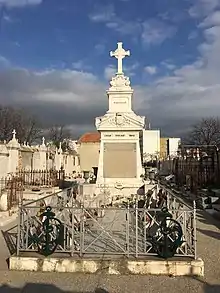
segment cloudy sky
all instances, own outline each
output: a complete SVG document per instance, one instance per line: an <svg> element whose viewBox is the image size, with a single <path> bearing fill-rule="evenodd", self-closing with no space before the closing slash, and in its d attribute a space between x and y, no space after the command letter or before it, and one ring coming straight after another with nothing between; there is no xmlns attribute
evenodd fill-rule
<svg viewBox="0 0 220 293"><path fill-rule="evenodd" d="M118 41L123 41L125 49L131 49L131 56L124 61L124 72L130 76L135 93L133 102L135 111L141 115L145 115L151 122L152 128L160 128L163 134L176 136L184 133L195 120L205 116L215 116L219 114L220 94L220 0L78 0L0 0L0 102L24 107L49 123L69 125L75 135L94 129L94 118L105 113L108 107L105 91L108 87L109 79L115 72L116 59L109 57L109 51L114 50Z"/></svg>

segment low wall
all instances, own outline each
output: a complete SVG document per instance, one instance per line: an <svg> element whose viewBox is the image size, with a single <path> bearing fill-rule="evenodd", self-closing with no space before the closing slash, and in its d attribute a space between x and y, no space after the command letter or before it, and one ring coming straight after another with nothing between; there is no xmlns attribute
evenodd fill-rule
<svg viewBox="0 0 220 293"><path fill-rule="evenodd" d="M91 274L103 273L111 275L156 275L179 276L204 276L204 263L201 259L193 260L145 260L130 260L126 259L106 260L82 259L66 258L50 258L26 257L12 256L9 261L9 266L10 270L27 271L56 272L85 273L93 273Z"/></svg>

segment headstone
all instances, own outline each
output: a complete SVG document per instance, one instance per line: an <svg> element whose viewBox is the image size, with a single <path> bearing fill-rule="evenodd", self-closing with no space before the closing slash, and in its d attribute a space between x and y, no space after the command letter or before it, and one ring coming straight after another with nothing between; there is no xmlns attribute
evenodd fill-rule
<svg viewBox="0 0 220 293"><path fill-rule="evenodd" d="M19 156L20 144L19 144L17 139L16 138L16 132L14 129L12 133L12 138L7 145L7 147L9 151L9 158L8 169L8 173L15 173L17 171L19 163Z"/></svg>

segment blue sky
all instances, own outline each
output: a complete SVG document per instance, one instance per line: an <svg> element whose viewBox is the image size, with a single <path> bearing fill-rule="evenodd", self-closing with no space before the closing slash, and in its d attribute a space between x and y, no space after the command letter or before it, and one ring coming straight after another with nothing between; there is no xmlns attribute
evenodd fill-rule
<svg viewBox="0 0 220 293"><path fill-rule="evenodd" d="M144 66L157 66L164 74L164 67L162 63L165 59L170 60L176 64L184 64L194 60L196 45L202 38L196 35L189 43L189 37L196 24L196 20L188 17L189 1L163 0L150 1L142 0L137 1L133 0L128 1L118 0L112 1L104 0L85 0L81 1L75 0L58 0L38 1L40 5L12 6L4 6L2 14L0 41L1 45L1 54L15 65L36 70L42 70L46 68L52 68L61 69L66 68L73 69L73 64L81 61L83 70L91 67L93 72L102 78L105 67L116 62L108 57L108 51L115 48L117 41L123 40L125 46L131 49L133 57L126 61L128 68L137 62L141 64L137 69L135 81L139 84ZM8 0L4 3L14 3L19 1Z"/></svg>
<svg viewBox="0 0 220 293"><path fill-rule="evenodd" d="M162 129L165 134L176 135L183 133L195 119L206 116L216 115L219 104L218 98L219 82L216 77L219 72L218 49L220 49L220 0L212 0L95 0L0 0L1 13L0 34L0 84L4 85L0 92L0 99L4 102L25 106L42 116L50 108L48 119L53 123L67 123L76 133L90 130L94 123L94 117L105 113L107 106L107 99L105 95L109 79L115 71L116 60L109 57L109 51L115 49L117 41L123 41L125 49L131 49L131 56L124 61L125 73L130 76L135 91L134 102L134 109L142 115L146 115L151 120L154 127ZM62 100L64 109L59 109ZM77 111L81 111L80 118Z"/></svg>

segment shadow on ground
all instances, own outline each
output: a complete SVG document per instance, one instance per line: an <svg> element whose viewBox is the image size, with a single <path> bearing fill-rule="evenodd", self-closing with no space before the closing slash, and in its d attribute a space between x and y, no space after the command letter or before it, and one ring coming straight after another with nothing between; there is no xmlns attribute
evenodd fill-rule
<svg viewBox="0 0 220 293"><path fill-rule="evenodd" d="M203 293L216 293L220 292L220 284L213 284L213 285L208 283L201 278L194 276L195 277L190 277L196 280L198 282L202 284L203 284L202 289L203 289Z"/></svg>
<svg viewBox="0 0 220 293"><path fill-rule="evenodd" d="M207 293L219 293L220 291L220 285L205 285L203 288L204 291L202 292Z"/></svg>
<svg viewBox="0 0 220 293"><path fill-rule="evenodd" d="M202 233L207 236L210 237L220 240L220 232L210 231L212 230L206 230L198 228L197 227L197 232L198 230L201 234Z"/></svg>
<svg viewBox="0 0 220 293"><path fill-rule="evenodd" d="M8 229L8 226L2 228L0 232L0 254L1 258L0 269L4 269L8 268L8 258L16 252L17 234L17 225ZM5 260L5 264L4 262Z"/></svg>
<svg viewBox="0 0 220 293"><path fill-rule="evenodd" d="M8 286L9 285L4 285L0 287L0 293L51 293L112 293L102 288L97 288L93 291L74 291L74 289L69 291L64 291L59 288L55 286L50 284L32 283L27 283L24 287L20 288L16 288ZM211 285L202 280L195 278L197 281L203 284L202 289L202 291L199 290L198 292L209 293L216 293L220 292L220 285ZM118 293L122 292L124 293L123 288L121 288L121 291L117 291ZM157 276L156 278L155 276L155 282L156 280ZM163 289L162 292L164 292Z"/></svg>
<svg viewBox="0 0 220 293"><path fill-rule="evenodd" d="M203 210L197 209L197 220L207 225L213 225L217 228L220 229L220 219L218 219L212 215L210 214L205 210Z"/></svg>
<svg viewBox="0 0 220 293"><path fill-rule="evenodd" d="M38 292L43 293L110 293L104 289L100 288L96 288L95 291L74 291L74 289L70 291L64 291L57 287L53 285L49 284L43 284L29 283L24 286L25 287L19 288L14 288L7 285L4 285L0 287L0 293L40 293Z"/></svg>
<svg viewBox="0 0 220 293"><path fill-rule="evenodd" d="M15 253L16 251L17 234L17 225L7 230L1 230L1 232L5 241L10 254L11 255Z"/></svg>

